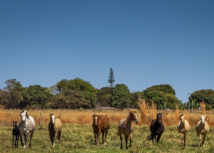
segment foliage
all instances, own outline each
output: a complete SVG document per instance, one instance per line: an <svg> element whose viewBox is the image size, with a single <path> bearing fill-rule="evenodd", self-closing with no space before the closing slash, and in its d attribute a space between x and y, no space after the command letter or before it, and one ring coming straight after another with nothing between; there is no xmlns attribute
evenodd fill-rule
<svg viewBox="0 0 214 153"><path fill-rule="evenodd" d="M139 108L138 101L139 100L139 96L138 92L133 92L135 93L131 93L130 98L130 108L135 108L135 109Z"/></svg>
<svg viewBox="0 0 214 153"><path fill-rule="evenodd" d="M67 108L71 109L72 108L74 109L82 107L83 108L88 108L96 106L93 104L94 100L90 94L92 93L86 92L84 93L76 90L68 89L67 90L63 90L63 92L59 94L58 94L52 99L51 103L48 104L48 107L57 108ZM90 99L91 98L93 99Z"/></svg>
<svg viewBox="0 0 214 153"><path fill-rule="evenodd" d="M111 89L112 88L114 84L115 80L114 77L114 73L112 68L110 68L110 72L108 78L109 78L108 81L110 84Z"/></svg>
<svg viewBox="0 0 214 153"><path fill-rule="evenodd" d="M172 88L173 87L168 84L161 84L159 85L155 85L150 87L143 91L145 95L146 94L148 93L146 92L157 91L163 91L161 92L166 93L173 94L175 97L176 92L175 94L175 90Z"/></svg>
<svg viewBox="0 0 214 153"><path fill-rule="evenodd" d="M99 91L98 89L97 96L97 104L101 106L108 107L110 102L110 97L114 88L108 87L105 87L101 88Z"/></svg>
<svg viewBox="0 0 214 153"><path fill-rule="evenodd" d="M123 108L129 107L130 103L130 92L128 88L125 84L117 84L114 89L110 98L110 106L112 106L118 108L125 109Z"/></svg>
<svg viewBox="0 0 214 153"><path fill-rule="evenodd" d="M180 105L181 101L178 100L175 96L175 90L168 84L161 85L163 84L159 85L155 85L151 87L148 88L141 93L142 98L146 100L146 102L149 102L150 106L152 101L156 104L158 109L167 109L165 108L175 109L175 104L176 104Z"/></svg>
<svg viewBox="0 0 214 153"><path fill-rule="evenodd" d="M86 108L92 108L96 107L97 95L96 96L97 91L90 83L78 78L71 80L62 79L64 80L59 81L56 85L51 87L50 89L52 93L56 93L55 96L52 101L53 104L50 104L50 103L46 106L58 106L61 108L81 108L79 107ZM56 94L59 93L61 94ZM59 103L62 102L61 104ZM58 103L57 101L58 99Z"/></svg>
<svg viewBox="0 0 214 153"><path fill-rule="evenodd" d="M20 82L18 81L17 83L16 79L10 79L4 82L6 83L4 84L8 85L3 89L5 90L0 90L0 101L1 105L6 105L6 108L14 108L18 107L19 104L22 99L23 99L22 95L21 91L22 93L23 88Z"/></svg>
<svg viewBox="0 0 214 153"><path fill-rule="evenodd" d="M39 85L33 85L31 86L30 86L26 88L24 88L23 92L22 90L23 100L20 105L22 106L20 107L28 107L33 106L42 107L49 102L52 96L50 92L47 87L42 87Z"/></svg>
<svg viewBox="0 0 214 153"><path fill-rule="evenodd" d="M210 89L208 90L199 90L192 93L189 98L189 101L195 100L195 103L199 103L198 104L203 101L205 104L210 105L213 109L214 107L214 91Z"/></svg>

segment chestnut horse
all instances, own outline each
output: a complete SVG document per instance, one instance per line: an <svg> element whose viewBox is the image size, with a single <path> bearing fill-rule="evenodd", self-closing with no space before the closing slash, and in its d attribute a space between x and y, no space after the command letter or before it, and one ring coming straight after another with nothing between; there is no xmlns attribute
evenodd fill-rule
<svg viewBox="0 0 214 153"><path fill-rule="evenodd" d="M151 140L152 138L152 143L154 138L155 138L156 142L159 142L160 139L162 134L164 131L164 126L162 122L162 113L158 113L160 114L157 114L157 119L152 120L150 126L151 136L150 134L147 138L147 140ZM157 134L157 139L156 137Z"/></svg>
<svg viewBox="0 0 214 153"><path fill-rule="evenodd" d="M102 140L104 145L106 144L106 140L108 132L108 129L110 129L109 122L109 117L108 119L107 115L104 115L100 116L97 114L93 114L93 118L92 116L93 120L92 126L94 133L95 142L98 146L99 144L99 139L101 131L102 133ZM105 140L104 142L104 138L105 136Z"/></svg>
<svg viewBox="0 0 214 153"><path fill-rule="evenodd" d="M122 143L122 134L124 134L126 145L126 149L128 149L127 144L128 139L130 136L130 148L132 145L132 133L134 129L133 128L132 121L136 122L138 125L139 120L138 122L138 118L136 112L137 111L130 111L129 116L126 118L120 120L118 127L118 131L117 135L120 136L121 144L121 149L123 148Z"/></svg>

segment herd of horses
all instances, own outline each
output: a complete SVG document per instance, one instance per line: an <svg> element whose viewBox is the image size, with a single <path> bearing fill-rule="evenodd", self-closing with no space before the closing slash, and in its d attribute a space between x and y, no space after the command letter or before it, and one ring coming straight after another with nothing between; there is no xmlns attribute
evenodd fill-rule
<svg viewBox="0 0 214 153"><path fill-rule="evenodd" d="M21 145L26 149L27 138L30 133L30 137L29 148L31 148L31 142L35 129L35 121L33 117L27 115L27 110L21 110L20 114L21 120L17 127L17 122L13 122L13 132L12 130L13 139L12 148L15 142L15 146L18 147L18 141L20 136ZM130 143L129 147L132 147L132 133L134 129L132 122L133 120L137 125L139 122L138 117L136 111L131 110L128 117L120 120L118 125L118 129L117 136L120 136L120 142L121 140L120 148L123 149L122 140L122 134L125 138L125 148L128 149L128 140L130 137ZM95 142L96 145L99 145L99 137L102 132L102 142L105 146L108 132L109 128L110 129L108 116L106 115L92 114L93 121L92 126L94 134ZM162 114L158 112L157 118L151 121L150 128L151 134L145 139L154 141L158 143L164 130L164 126L162 120ZM62 123L60 117L55 117L54 114L50 114L50 121L48 125L49 134L52 146L56 145L54 144L57 136L59 141L60 139L62 128ZM204 145L205 138L209 130L209 126L206 120L206 115L201 115L201 120L197 122L196 129L197 134L200 138L200 146ZM177 127L178 133L180 133L181 139L181 146L185 146L185 141L187 133L190 129L189 124L184 115L180 115L180 119L179 123ZM25 143L22 142L22 134L24 137ZM204 135L203 140L201 144L201 135ZM15 140L14 139L15 136Z"/></svg>

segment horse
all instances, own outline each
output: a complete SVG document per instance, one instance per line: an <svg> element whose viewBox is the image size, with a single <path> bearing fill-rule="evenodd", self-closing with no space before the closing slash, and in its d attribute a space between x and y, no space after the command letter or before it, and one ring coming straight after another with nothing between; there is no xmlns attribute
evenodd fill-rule
<svg viewBox="0 0 214 153"><path fill-rule="evenodd" d="M201 115L201 120L199 121L198 122L195 129L196 129L197 135L199 136L200 140L200 147L204 145L205 139L206 136L209 131L209 126L205 119L206 119L206 115ZM201 142L201 135L204 135L202 143Z"/></svg>
<svg viewBox="0 0 214 153"><path fill-rule="evenodd" d="M31 133L30 138L29 148L31 148L31 142L35 129L35 121L33 117L32 116L28 116L26 110L21 110L20 113L21 121L20 121L18 126L20 133L20 139L22 146L25 146L22 148L26 149L27 138L29 133ZM23 134L25 142L25 145L22 141L22 134Z"/></svg>
<svg viewBox="0 0 214 153"><path fill-rule="evenodd" d="M50 138L51 139L52 147L54 147L56 138L58 134L58 139L60 142L60 138L62 129L62 123L59 117L57 118L55 118L54 114L50 114L50 121L48 127Z"/></svg>
<svg viewBox="0 0 214 153"><path fill-rule="evenodd" d="M147 138L147 140L151 140L152 138L152 144L153 142L154 137L157 143L158 142L159 142L160 139L162 134L164 131L164 126L162 122L162 113L158 113L160 114L157 114L157 119L152 120L150 126L151 136L150 134ZM157 139L156 137L157 134Z"/></svg>
<svg viewBox="0 0 214 153"><path fill-rule="evenodd" d="M12 133L13 139L12 146L13 148L14 142L15 141L15 147L18 147L18 142L20 133L17 125L17 121L15 122L13 122L13 128ZM15 137L15 140L14 139Z"/></svg>
<svg viewBox="0 0 214 153"><path fill-rule="evenodd" d="M126 149L128 149L127 143L129 136L130 138L130 146L128 147L132 147L132 133L134 129L132 123L132 121L134 121L138 124L139 121L137 116L136 111L130 111L129 116L126 118L120 120L118 126L118 131L117 136L120 136L121 143L121 147L119 148L123 149L122 142L122 134L124 134L126 145Z"/></svg>
<svg viewBox="0 0 214 153"><path fill-rule="evenodd" d="M106 145L106 141L108 132L108 129L110 129L109 122L109 117L108 119L107 115L104 115L100 116L97 114L93 114L92 116L93 120L92 127L94 132L95 144L99 145L99 139L101 131L102 133L102 141L104 145ZM104 139L105 136L105 141Z"/></svg>
<svg viewBox="0 0 214 153"><path fill-rule="evenodd" d="M185 142L187 133L190 129L190 126L188 122L185 118L183 114L181 114L180 117L180 121L177 127L178 133L180 133L181 141L181 147L182 145L182 139L184 141L183 145L185 148Z"/></svg>

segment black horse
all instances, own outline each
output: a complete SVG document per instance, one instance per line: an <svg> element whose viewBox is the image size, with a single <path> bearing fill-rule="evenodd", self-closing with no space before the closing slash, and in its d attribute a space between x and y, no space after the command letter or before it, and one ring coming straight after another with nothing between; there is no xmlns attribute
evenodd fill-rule
<svg viewBox="0 0 214 153"><path fill-rule="evenodd" d="M152 143L154 138L155 138L156 142L159 142L160 139L162 134L164 131L164 126L162 122L162 113L158 113L160 114L157 114L157 119L152 120L150 126L151 136L150 134L147 138L147 140L151 140L152 138ZM156 137L157 135L157 139Z"/></svg>
<svg viewBox="0 0 214 153"><path fill-rule="evenodd" d="M18 142L20 134L17 124L17 122L13 122L13 128L12 133L13 139L12 148L14 144L14 136L15 138L15 147L18 147Z"/></svg>

